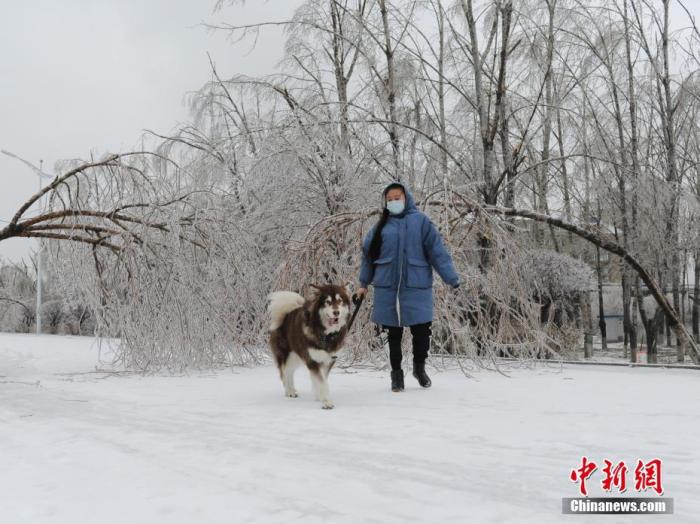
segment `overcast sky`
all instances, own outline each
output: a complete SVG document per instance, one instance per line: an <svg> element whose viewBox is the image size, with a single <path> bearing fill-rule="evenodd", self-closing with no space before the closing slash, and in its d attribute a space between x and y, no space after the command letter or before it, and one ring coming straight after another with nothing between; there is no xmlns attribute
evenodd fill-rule
<svg viewBox="0 0 700 524"><path fill-rule="evenodd" d="M255 50L247 54L251 46L230 44L223 34L212 34L197 26L202 21L242 24L257 21L287 19L301 0L250 0L219 13L212 13L215 0L0 0L0 149L8 150L37 164L44 159L44 170L53 173L53 162L66 158L87 158L92 153L116 152L132 149L145 128L165 134L189 116L183 101L187 92L195 90L211 77L206 52L212 55L222 76L236 74L260 75L272 72L282 53L283 36L278 29L268 29L262 35ZM7 221L23 201L37 189L37 179L27 167L0 154L0 221ZM16 259L27 254L36 241L10 240L0 242L0 257ZM674 4L673 21L675 27L688 26L686 15ZM686 3L696 17L700 14L700 0L690 0Z"/></svg>
<svg viewBox="0 0 700 524"><path fill-rule="evenodd" d="M251 45L232 45L223 34L213 34L198 26L201 21L239 23L288 18L301 0L248 0L244 6L229 7L223 13L212 13L215 0L31 0L0 0L0 149L8 150L37 164L44 159L44 170L53 173L53 162L66 158L87 158L93 150L96 154L126 150L137 144L144 128L166 133L189 116L184 103L185 94L202 86L211 76L206 52L211 54L221 75L271 73L281 56L284 37L279 29L269 29L263 33L255 50L248 54ZM26 198L38 189L38 178L21 163L0 154L0 220L7 221ZM0 257L15 259L26 254L37 241L9 240L0 243Z"/></svg>

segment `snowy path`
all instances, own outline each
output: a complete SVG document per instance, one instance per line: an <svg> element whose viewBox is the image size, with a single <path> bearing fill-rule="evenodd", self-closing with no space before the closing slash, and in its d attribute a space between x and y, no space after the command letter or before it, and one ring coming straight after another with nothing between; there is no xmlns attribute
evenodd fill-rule
<svg viewBox="0 0 700 524"><path fill-rule="evenodd" d="M513 369L509 378L483 371L470 380L456 372L433 373L434 388L421 391L411 376L404 394L389 393L387 372L333 372L330 382L336 410L324 411L312 400L307 374L298 372L299 399L285 399L275 371L269 367L170 377L94 374L96 350L88 339L2 334L0 346L0 523L102 523L379 522L547 523L552 522L700 522L700 410L700 375L697 371L589 367ZM561 516L561 497L577 497L577 488L567 477L583 454L602 464L604 457L631 464L657 456L663 459L665 496L676 499L674 516ZM602 496L598 477L588 486L592 496Z"/></svg>

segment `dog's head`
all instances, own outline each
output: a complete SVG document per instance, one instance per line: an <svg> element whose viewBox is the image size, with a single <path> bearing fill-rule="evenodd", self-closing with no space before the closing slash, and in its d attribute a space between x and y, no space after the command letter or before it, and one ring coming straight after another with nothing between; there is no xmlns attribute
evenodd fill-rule
<svg viewBox="0 0 700 524"><path fill-rule="evenodd" d="M310 313L313 319L317 319L324 334L328 334L338 332L347 325L350 315L350 299L349 292L346 285L317 285L311 284L312 294L309 304Z"/></svg>

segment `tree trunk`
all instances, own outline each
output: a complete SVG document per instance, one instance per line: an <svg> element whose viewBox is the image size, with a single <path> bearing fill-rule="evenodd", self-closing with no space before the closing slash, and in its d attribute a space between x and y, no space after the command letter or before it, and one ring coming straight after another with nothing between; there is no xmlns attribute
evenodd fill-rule
<svg viewBox="0 0 700 524"><path fill-rule="evenodd" d="M384 36L384 46L383 51L385 55L387 70L387 77L385 81L385 85L389 111L389 119L390 123L388 127L389 137L391 142L392 150L394 174L394 179L398 180L400 177L400 156L399 139L396 110L395 70L394 63L394 48L392 47L387 5L385 0L378 0L382 20Z"/></svg>
<svg viewBox="0 0 700 524"><path fill-rule="evenodd" d="M590 293L586 293L582 299L582 307L584 330L584 358L591 358L593 355L593 335L594 331L592 317L591 298Z"/></svg>
<svg viewBox="0 0 700 524"><path fill-rule="evenodd" d="M550 144L552 129L552 119L553 93L552 66L554 42L554 12L556 0L547 0L548 16L548 24L546 46L546 56L543 64L545 89L542 122L542 149L540 153L539 167L535 172L537 180L536 184L537 190L537 211L549 215L548 200L548 189L550 174ZM558 243L553 229L550 227L551 236L555 251L559 251ZM535 239L538 244L544 247L544 232L542 236Z"/></svg>
<svg viewBox="0 0 700 524"><path fill-rule="evenodd" d="M694 339L696 343L700 344L700 250L696 250L694 257L694 282L693 293L692 316L692 330Z"/></svg>
<svg viewBox="0 0 700 524"><path fill-rule="evenodd" d="M559 156L562 158L561 163L562 186L564 205L565 217L567 221L571 221L572 217L571 193L564 141L564 132L562 124L561 113L560 107L561 103L557 89L555 89L556 99L557 97L556 110L557 128L559 152ZM568 237L569 251L573 246L573 234L569 232Z"/></svg>
<svg viewBox="0 0 700 524"><path fill-rule="evenodd" d="M679 313L680 316L682 311L682 306L680 298L680 272L678 267L672 272L673 276L672 290L674 307ZM677 361L680 363L684 362L685 353L680 341L676 338ZM675 258L678 263L680 263L680 258L676 252ZM683 322L681 315L680 321Z"/></svg>
<svg viewBox="0 0 700 524"><path fill-rule="evenodd" d="M625 53L627 68L627 86L628 90L627 97L629 106L630 124L630 138L632 170L629 180L632 186L632 195L631 208L632 219L628 227L629 231L625 234L627 239L634 243L637 239L638 216L637 214L639 193L638 192L638 180L640 175L638 130L637 123L637 105L635 88L634 63L631 51L631 39L627 6L627 0L623 0L624 10L623 19L625 38ZM630 356L635 362L637 357L637 315L634 309L628 306L631 311L630 326ZM628 272L628 281L631 287L632 275Z"/></svg>
<svg viewBox="0 0 700 524"><path fill-rule="evenodd" d="M648 318L644 305L643 297L641 293L640 282L638 276L635 280L635 291L639 313L646 333L647 363L653 364L657 363L657 337L659 328L663 323L663 317L660 308L657 307L655 314L652 318ZM632 362L636 362L636 351Z"/></svg>
<svg viewBox="0 0 700 524"><path fill-rule="evenodd" d="M598 294L599 316L598 324L601 336L602 351L608 351L607 340L607 333L605 317L603 285L602 276L602 270L600 258L600 247L596 247L596 266L597 280Z"/></svg>
<svg viewBox="0 0 700 524"><path fill-rule="evenodd" d="M351 155L348 107L348 85L355 61L350 65L349 72L346 71L344 50L347 44L344 34L344 29L342 15L342 8L338 5L337 0L331 0L329 5L333 31L332 35L333 65L339 109L339 118L341 149L346 155Z"/></svg>
<svg viewBox="0 0 700 524"><path fill-rule="evenodd" d="M438 82L437 86L438 94L439 121L440 133L440 143L442 147L440 154L440 158L441 172L445 189L447 189L449 171L448 170L448 160L447 125L445 103L445 99L446 95L445 90L444 73L445 59L445 39L444 12L440 3L436 10L438 29L439 44L438 65Z"/></svg>
<svg viewBox="0 0 700 524"><path fill-rule="evenodd" d="M674 309L679 312L680 304L679 286L680 272L679 241L678 226L679 212L680 184L677 167L676 137L675 120L674 116L676 109L671 91L671 86L669 52L669 8L670 0L663 0L664 18L662 37L663 65L664 69L661 81L663 88L663 107L661 113L667 159L667 181L673 186L671 211L668 222L668 231L671 244L671 283ZM684 349L680 341L678 341L677 358L680 363L684 361ZM669 347L671 340L667 340Z"/></svg>
<svg viewBox="0 0 700 524"><path fill-rule="evenodd" d="M632 321L631 302L631 295L632 277L628 268L626 266L622 268L623 275L622 279L623 303L623 312L624 342L625 354L628 348L630 349L630 354L631 358L636 358L636 335Z"/></svg>
<svg viewBox="0 0 700 524"><path fill-rule="evenodd" d="M631 288L629 292L630 296L630 307L629 305L630 313L630 329L629 333L630 351L630 358L637 358L638 343L637 338L638 340L636 317L634 310L631 306Z"/></svg>
<svg viewBox="0 0 700 524"><path fill-rule="evenodd" d="M686 248L683 252L683 268L681 280L681 288L680 292L681 308L680 315L681 313L681 320L685 325L687 322L687 305L689 284L688 279L688 267L690 263L689 254L688 250Z"/></svg>
<svg viewBox="0 0 700 524"><path fill-rule="evenodd" d="M495 150L494 151L495 136L500 128L500 119L502 112L502 106L505 102L507 61L509 56L509 47L510 27L513 8L510 0L501 3L491 28L491 32L495 36L500 18L501 32L500 52L498 56L498 73L494 87L491 75L485 75L482 60L472 0L461 0L460 4L466 20L470 44L469 49L474 77L474 85L478 122L482 148L483 160L481 178L482 187L481 191L487 206L496 206L498 196L498 184L494 180ZM492 240L489 230L490 226L486 222L484 231L478 233L478 243L480 255L479 269L486 273L493 265ZM485 79L495 88L496 96L493 105L489 92L484 86ZM493 106L493 119L490 111Z"/></svg>

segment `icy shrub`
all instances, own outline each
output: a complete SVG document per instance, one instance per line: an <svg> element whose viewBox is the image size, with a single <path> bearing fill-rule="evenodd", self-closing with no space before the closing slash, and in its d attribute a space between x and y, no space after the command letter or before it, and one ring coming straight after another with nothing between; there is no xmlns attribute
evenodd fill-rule
<svg viewBox="0 0 700 524"><path fill-rule="evenodd" d="M527 250L523 264L523 277L532 282L538 291L536 296L541 302L576 303L584 294L596 290L593 278L593 270L585 263L570 256L552 251L540 249Z"/></svg>

